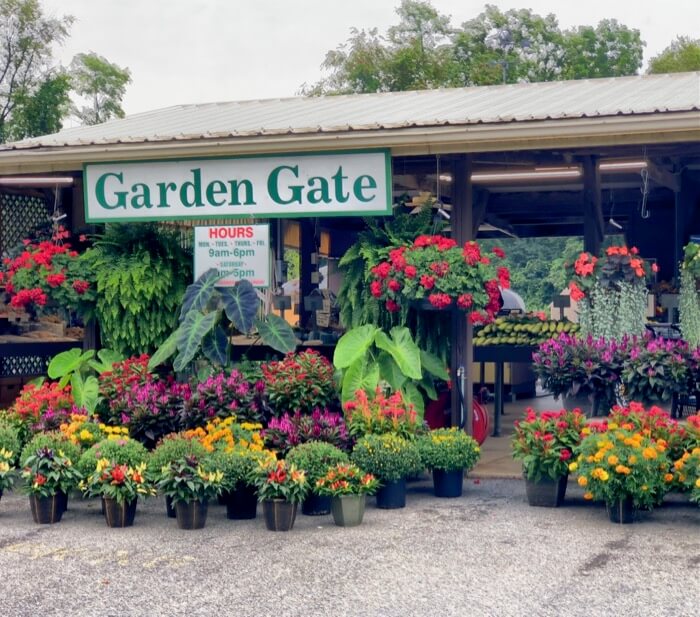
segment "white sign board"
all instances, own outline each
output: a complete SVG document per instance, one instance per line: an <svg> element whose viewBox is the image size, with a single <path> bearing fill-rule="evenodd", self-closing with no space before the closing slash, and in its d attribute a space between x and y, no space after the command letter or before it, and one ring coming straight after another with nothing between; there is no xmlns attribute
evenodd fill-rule
<svg viewBox="0 0 700 617"><path fill-rule="evenodd" d="M254 287L269 287L270 271L269 224L261 225L242 225L195 227L194 240L194 279L198 279L203 273L215 267L223 277L216 286L232 286L239 280L248 279Z"/></svg>
<svg viewBox="0 0 700 617"><path fill-rule="evenodd" d="M220 218L379 215L390 215L392 202L391 159L387 150L360 152L182 160L95 163L84 165L84 199L87 222L144 221Z"/></svg>

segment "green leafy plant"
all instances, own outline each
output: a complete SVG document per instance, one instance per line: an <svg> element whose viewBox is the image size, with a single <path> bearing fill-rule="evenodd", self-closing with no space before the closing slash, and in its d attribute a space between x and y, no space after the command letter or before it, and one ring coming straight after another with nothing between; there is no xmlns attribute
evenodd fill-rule
<svg viewBox="0 0 700 617"><path fill-rule="evenodd" d="M268 465L276 460L274 454L268 450L256 450L235 444L233 448L215 453L218 468L222 470L224 477L223 481L225 490L230 491L245 485L254 486L261 467Z"/></svg>
<svg viewBox="0 0 700 617"><path fill-rule="evenodd" d="M700 346L700 295L698 291L698 282L700 278L700 244L692 242L684 248L684 259L681 264L679 306L681 332L684 338L692 348Z"/></svg>
<svg viewBox="0 0 700 617"><path fill-rule="evenodd" d="M151 223L109 224L91 248L81 258L95 276L97 298L95 312L100 325L104 345L126 356L150 353L164 341L177 324L177 311L187 284L191 277L191 256L183 249L179 230Z"/></svg>
<svg viewBox="0 0 700 617"><path fill-rule="evenodd" d="M340 463L327 469L325 473L316 481L314 489L316 493L322 496L326 496L337 497L345 495L373 495L379 487L379 482L372 474L366 473L356 465L351 463Z"/></svg>
<svg viewBox="0 0 700 617"><path fill-rule="evenodd" d="M311 441L294 447L287 454L285 458L286 462L305 472L312 491L315 490L316 481L324 474L329 467L342 463L348 463L349 459L346 453L332 445L321 441Z"/></svg>
<svg viewBox="0 0 700 617"><path fill-rule="evenodd" d="M258 501L283 500L293 503L300 503L304 501L309 490L309 486L305 472L292 465L288 465L284 460L272 462L259 468L255 482L258 492Z"/></svg>
<svg viewBox="0 0 700 617"><path fill-rule="evenodd" d="M154 450L148 454L147 465L147 471L150 478L155 480L159 477L163 467L176 460L192 455L198 458L206 457L207 451L198 439L181 433L173 433L162 438L158 443Z"/></svg>
<svg viewBox="0 0 700 617"><path fill-rule="evenodd" d="M14 483L14 477L12 474L15 468L14 465L14 460L16 456L16 451L9 450L4 447L0 446L0 492L10 489Z"/></svg>
<svg viewBox="0 0 700 617"><path fill-rule="evenodd" d="M117 352L107 349L102 349L98 351L90 350L83 352L77 347L58 354L51 359L47 371L49 378L59 380L60 387L70 384L75 406L84 408L90 413L95 413L99 400L99 383L96 375L111 370L114 364L123 360L122 356Z"/></svg>
<svg viewBox="0 0 700 617"><path fill-rule="evenodd" d="M418 443L424 466L430 469L436 469L448 471L461 470L468 471L473 468L480 456L480 449L476 440L457 428L453 427L434 430L419 438Z"/></svg>
<svg viewBox="0 0 700 617"><path fill-rule="evenodd" d="M219 495L223 489L223 472L218 469L213 469L211 464L214 459L189 455L173 460L161 469L161 476L158 482L158 488L165 495L172 498L173 502L205 502Z"/></svg>
<svg viewBox="0 0 700 617"><path fill-rule="evenodd" d="M80 483L80 487L84 492L86 496L93 497L98 496L113 499L118 503L129 503L135 500L140 496L144 497L155 494L155 489L146 477L146 464L142 463L135 467L113 462L108 459L105 458L98 460L95 470Z"/></svg>
<svg viewBox="0 0 700 617"><path fill-rule="evenodd" d="M513 457L522 461L524 475L529 481L537 482L544 478L555 480L568 473L568 467L575 449L580 442L580 435L586 422L586 417L577 410L544 411L538 414L531 408L527 408L525 420L515 422L515 430L511 443Z"/></svg>
<svg viewBox="0 0 700 617"><path fill-rule="evenodd" d="M50 449L57 452L60 452L73 463L77 463L81 455L81 451L79 446L73 443L63 434L57 431L48 431L50 432L38 433L23 447L20 457L20 467L26 467L28 458L35 454L37 450L44 449Z"/></svg>
<svg viewBox="0 0 700 617"><path fill-rule="evenodd" d="M296 340L293 331L285 320L273 313L258 320L259 300L250 281L242 280L232 287L216 287L221 275L214 267L204 273L186 289L179 317L179 326L164 342L150 359L149 368L153 369L174 356L173 367L177 371L185 371L197 357L205 357L213 366L226 367L231 363L231 352L230 337L234 329L247 335L255 328L263 343L282 353L288 353L296 348Z"/></svg>
<svg viewBox="0 0 700 617"><path fill-rule="evenodd" d="M446 368L439 358L419 348L412 337L409 329L405 327L393 327L388 334L376 326L368 324L349 330L339 341L334 352L333 361L335 367L341 371L341 399L343 403L354 398L356 392L361 389L372 395L380 385L402 393L403 398L411 403L421 418L424 411L424 398L419 389L423 390L428 398L437 399L437 394L434 382L436 378L446 381L449 377Z"/></svg>
<svg viewBox="0 0 700 617"><path fill-rule="evenodd" d="M0 419L0 448L9 452L11 457L9 460L12 463L19 459L21 445L19 431L15 426L8 422L7 423L2 419Z"/></svg>
<svg viewBox="0 0 700 617"><path fill-rule="evenodd" d="M97 465L98 460L105 458L118 464L122 464L132 467L136 467L142 463L146 462L148 457L148 451L142 444L135 440L125 437L114 436L116 438L108 438L101 441L91 447L80 456L78 463L78 468L83 476L87 476L93 472Z"/></svg>
<svg viewBox="0 0 700 617"><path fill-rule="evenodd" d="M25 481L24 492L39 497L51 497L60 491L66 493L78 485L81 475L72 462L61 450L56 450L46 447L41 447L29 455L24 462L22 476Z"/></svg>
<svg viewBox="0 0 700 617"><path fill-rule="evenodd" d="M368 435L359 439L354 448L351 457L352 461L362 469L374 475L382 482L392 482L407 477L420 471L422 467L420 452L417 443L413 440L409 440L392 433L388 433L380 435Z"/></svg>

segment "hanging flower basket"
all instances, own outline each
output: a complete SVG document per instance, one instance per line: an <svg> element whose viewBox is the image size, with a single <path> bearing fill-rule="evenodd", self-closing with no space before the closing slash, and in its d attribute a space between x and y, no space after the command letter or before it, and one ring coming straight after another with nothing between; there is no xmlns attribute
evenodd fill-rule
<svg viewBox="0 0 700 617"><path fill-rule="evenodd" d="M500 248L494 248L492 254L486 255L475 241L471 241L459 246L454 240L437 235L431 236L422 235L411 244L394 246L389 252L388 260L377 265L371 270L370 293L382 302L388 311L395 312L409 306L423 310L461 310L467 312L472 323L490 322L501 306L500 288L508 288L510 277L508 269L496 264L506 256Z"/></svg>

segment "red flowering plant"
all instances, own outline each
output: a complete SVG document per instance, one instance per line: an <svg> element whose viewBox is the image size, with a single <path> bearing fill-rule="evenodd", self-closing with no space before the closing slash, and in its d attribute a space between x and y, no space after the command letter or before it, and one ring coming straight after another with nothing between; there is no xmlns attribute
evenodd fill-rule
<svg viewBox="0 0 700 617"><path fill-rule="evenodd" d="M637 247L611 246L606 248L602 256L597 257L587 252L582 252L572 265L567 265L567 272L570 278L569 288L571 299L580 303L578 308L581 333L609 339L619 339L625 335L638 335L643 333L646 319L647 301L647 278L651 272L659 271L655 263L650 268L640 256Z"/></svg>
<svg viewBox="0 0 700 617"><path fill-rule="evenodd" d="M394 433L410 439L426 431L425 425L420 419L413 405L405 399L400 391L387 395L380 388L377 389L371 398L364 390L357 390L354 400L347 401L343 407L348 428L350 435L356 439L369 434L377 434Z"/></svg>
<svg viewBox="0 0 700 617"><path fill-rule="evenodd" d="M129 503L140 497L155 495L155 488L147 478L145 461L137 466L132 466L103 458L98 460L94 471L80 482L80 487L87 497L101 497L114 500L119 503Z"/></svg>
<svg viewBox="0 0 700 617"><path fill-rule="evenodd" d="M531 408L527 408L525 420L515 421L515 432L511 443L513 457L522 461L524 474L527 479L534 482L547 478L555 480L568 473L568 466L574 450L580 443L582 431L586 423L586 417L577 409L572 410L544 411L538 414Z"/></svg>
<svg viewBox="0 0 700 617"><path fill-rule="evenodd" d="M295 413L310 414L316 409L330 409L337 408L338 404L333 365L316 351L308 349L302 352L287 354L282 360L269 362L262 365L262 372L269 403L273 413L278 416L286 412Z"/></svg>
<svg viewBox="0 0 700 617"><path fill-rule="evenodd" d="M114 363L109 371L102 372L99 376L99 400L97 408L97 412L101 420L107 424L121 424L127 411L126 405L127 403L126 392L137 386L141 386L153 380L156 376L149 372L148 363L150 358L146 353L139 356L134 356Z"/></svg>
<svg viewBox="0 0 700 617"><path fill-rule="evenodd" d="M276 461L269 461L261 465L255 477L255 482L258 492L258 499L261 501L281 499L293 503L301 503L306 497L310 488L305 472L292 465L287 464L283 459Z"/></svg>
<svg viewBox="0 0 700 617"><path fill-rule="evenodd" d="M60 226L51 239L38 241L24 240L21 252L14 257L8 257L3 260L4 270L0 275L0 283L4 283L6 291L9 295L11 305L16 308L22 308L34 317L40 312L76 311L80 314L87 314L94 299L94 285L87 265L80 260L79 255L66 240L70 238L70 233Z"/></svg>
<svg viewBox="0 0 700 617"><path fill-rule="evenodd" d="M81 411L75 408L70 385L62 386L57 382L49 382L45 381L39 385L31 383L27 384L23 387L13 405L7 410L6 414L10 421L17 426L23 440L27 440L32 432L56 430L64 423L70 422L71 414Z"/></svg>
<svg viewBox="0 0 700 617"><path fill-rule="evenodd" d="M380 263L371 270L370 292L376 298L384 302L385 307L392 312L398 311L406 301L426 300L436 309L455 307L469 312L471 323L489 322L500 308L500 288L509 288L510 276L508 269L496 264L506 256L501 248L495 247L490 255L483 254L477 242L470 241L460 246L452 239L437 235L421 235L409 246L396 246L389 250L389 260Z"/></svg>

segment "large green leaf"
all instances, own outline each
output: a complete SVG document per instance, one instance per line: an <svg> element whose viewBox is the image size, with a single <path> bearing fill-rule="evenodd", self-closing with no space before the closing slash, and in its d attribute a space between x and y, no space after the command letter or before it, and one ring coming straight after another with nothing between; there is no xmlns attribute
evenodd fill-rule
<svg viewBox="0 0 700 617"><path fill-rule="evenodd" d="M334 353L333 362L336 367L343 369L351 366L360 358L364 356L374 341L379 328L370 324L354 328L347 332L338 341Z"/></svg>
<svg viewBox="0 0 700 617"><path fill-rule="evenodd" d="M74 348L63 352L62 352L53 357L48 366L47 371L48 376L52 379L57 379L69 375L74 372L79 370L82 366L94 357L94 350L89 350L84 352L79 348Z"/></svg>
<svg viewBox="0 0 700 617"><path fill-rule="evenodd" d="M148 369L151 370L162 364L177 352L177 341L180 331L180 326L163 342L150 358L148 365Z"/></svg>
<svg viewBox="0 0 700 617"><path fill-rule="evenodd" d="M423 378L418 384L424 391L427 397L432 400L437 400L438 396L436 388L434 382L434 378L425 371L423 377Z"/></svg>
<svg viewBox="0 0 700 617"><path fill-rule="evenodd" d="M390 333L391 339L382 330L376 334L375 343L377 347L389 353L393 358L404 375L411 379L420 380L422 376L420 356L420 350L414 341L408 328L398 326L391 329Z"/></svg>
<svg viewBox="0 0 700 617"><path fill-rule="evenodd" d="M220 291L226 315L233 324L237 330L247 335L253 328L260 304L254 288L250 282L246 280L241 280L235 286L221 289Z"/></svg>
<svg viewBox="0 0 700 617"><path fill-rule="evenodd" d="M412 382L407 382L403 389L403 394L405 399L414 406L418 418L422 421L424 416L424 400L422 395L415 384Z"/></svg>
<svg viewBox="0 0 700 617"><path fill-rule="evenodd" d="M256 326L261 339L264 344L282 353L289 353L294 351L298 343L293 330L286 320L274 314L270 314L263 319L257 321Z"/></svg>
<svg viewBox="0 0 700 617"><path fill-rule="evenodd" d="M203 311L216 291L215 286L221 277L217 269L211 268L205 272L192 284L187 287L183 298L180 316L180 320L183 321L191 310Z"/></svg>
<svg viewBox="0 0 700 617"><path fill-rule="evenodd" d="M393 391L400 390L407 380L407 378L402 372L390 354L382 350L377 359L380 372L380 379L386 381Z"/></svg>
<svg viewBox="0 0 700 617"><path fill-rule="evenodd" d="M421 367L426 371L435 377L444 381L449 381L449 374L444 362L437 356L424 350L420 350L420 355Z"/></svg>
<svg viewBox="0 0 700 617"><path fill-rule="evenodd" d="M202 350L205 356L213 363L225 367L228 363L228 338L225 331L220 324L205 336L202 346Z"/></svg>
<svg viewBox="0 0 700 617"><path fill-rule="evenodd" d="M377 363L365 357L361 357L345 371L343 378L341 397L343 403L354 398L355 394L358 390L364 390L370 393L374 392L379 382L379 367Z"/></svg>
<svg viewBox="0 0 700 617"><path fill-rule="evenodd" d="M219 315L216 311L205 315L197 311L190 311L178 330L178 335L176 340L178 353L173 366L176 371L183 371L194 358L200 349L205 337L213 328L217 321Z"/></svg>
<svg viewBox="0 0 700 617"><path fill-rule="evenodd" d="M97 354L97 360L91 360L88 365L95 370L99 374L112 370L113 365L118 362L120 362L125 359L122 354L113 350L104 348L98 351Z"/></svg>

